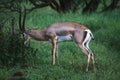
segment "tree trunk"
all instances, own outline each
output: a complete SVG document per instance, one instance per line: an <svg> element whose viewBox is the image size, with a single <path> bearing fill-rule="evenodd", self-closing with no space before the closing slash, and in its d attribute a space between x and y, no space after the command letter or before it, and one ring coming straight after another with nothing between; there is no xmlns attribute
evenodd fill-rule
<svg viewBox="0 0 120 80"><path fill-rule="evenodd" d="M103 10L103 11L114 10L116 8L119 1L120 0L112 0L111 4L107 7L104 9Z"/></svg>
<svg viewBox="0 0 120 80"><path fill-rule="evenodd" d="M12 18L11 23L11 30L10 28L11 31L10 32L12 37L14 35L15 25L15 18Z"/></svg>
<svg viewBox="0 0 120 80"><path fill-rule="evenodd" d="M89 13L94 12L97 10L99 4L99 0L91 0L87 5L86 3L86 7L82 9L84 10L81 12L85 13Z"/></svg>
<svg viewBox="0 0 120 80"><path fill-rule="evenodd" d="M22 33L25 31L25 25L26 13L26 8L23 13L20 8L19 17L19 28Z"/></svg>
<svg viewBox="0 0 120 80"><path fill-rule="evenodd" d="M57 11L58 13L66 13L66 12L72 11L72 12L76 12L77 9L77 5L75 4L74 0L59 0L57 1L57 0L52 1L52 3L50 5L51 8ZM58 2L59 1L59 2Z"/></svg>
<svg viewBox="0 0 120 80"><path fill-rule="evenodd" d="M73 0L58 0L60 1L60 5L62 9L63 13L64 13L70 10L71 9L72 1Z"/></svg>
<svg viewBox="0 0 120 80"><path fill-rule="evenodd" d="M59 13L62 13L62 11L61 7L58 3L58 2L54 0L50 5L50 7Z"/></svg>

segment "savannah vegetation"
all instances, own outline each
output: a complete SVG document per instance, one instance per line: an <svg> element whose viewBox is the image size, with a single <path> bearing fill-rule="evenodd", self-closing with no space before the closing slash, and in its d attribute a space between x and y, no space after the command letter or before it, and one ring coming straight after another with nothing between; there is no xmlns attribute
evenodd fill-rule
<svg viewBox="0 0 120 80"><path fill-rule="evenodd" d="M55 0L23 0L19 1L15 0L1 0L0 3L0 80L119 80L120 78L120 69L119 71L120 65L120 47L119 49L120 43L120 7L120 1L118 0L69 0ZM52 60L52 56L51 52L52 46L49 42L41 42L33 40L29 41L25 46L23 43L23 37L21 33L26 29L35 29L39 30L47 28L47 27L56 22L73 22L85 25L86 26L92 31L95 38L95 40L90 41L90 47L92 50L95 56L95 69L93 72L92 65L91 63L89 67L90 69L87 73L85 70L86 56L82 53L80 49L75 46L73 42L68 42L60 43L59 46L59 64L54 65L51 65Z"/></svg>

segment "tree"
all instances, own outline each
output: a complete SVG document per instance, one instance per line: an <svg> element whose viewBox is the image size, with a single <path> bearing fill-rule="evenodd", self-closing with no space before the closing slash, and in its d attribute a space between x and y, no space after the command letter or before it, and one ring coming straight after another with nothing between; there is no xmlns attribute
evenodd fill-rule
<svg viewBox="0 0 120 80"><path fill-rule="evenodd" d="M35 5L34 6L31 10L44 7L49 6L53 9L59 13L65 13L70 11L74 12L78 9L76 8L78 7L81 0L28 0L32 3L31 4Z"/></svg>
<svg viewBox="0 0 120 80"><path fill-rule="evenodd" d="M117 6L117 5L120 0L111 0L111 4L103 9L103 11L114 10Z"/></svg>
<svg viewBox="0 0 120 80"><path fill-rule="evenodd" d="M103 2L103 4L105 8L104 7L103 11L112 10L116 8L119 1L120 0L112 0L110 5L108 6L106 5L105 0L1 0L0 3L0 12L4 12L8 11L13 12L17 12L19 16L19 28L22 33L25 29L25 21L27 14L36 9L38 9L48 6L50 7L59 13L65 13L71 11L71 12L75 12L80 9L79 8L80 5L84 6L85 7L80 7L81 8L83 13L88 13L95 12L98 8L99 4ZM29 5L29 7L26 6Z"/></svg>
<svg viewBox="0 0 120 80"><path fill-rule="evenodd" d="M22 32L24 32L25 28L25 20L27 15L29 11L29 9L26 5L28 4L28 1L26 0L6 0L8 1L4 0L5 1L1 0L0 3L0 12L1 12L0 14L5 14L5 16L3 17L1 16L3 19L0 20L1 21L0 24L0 44L1 42L0 47L1 47L0 50L1 54L0 55L0 65L5 66L13 66L17 63L24 64L28 59L29 52L30 53L34 53L38 50L35 50L29 46L25 46L23 43L23 40L21 36L20 38ZM7 29L9 30L6 30L2 29L6 20L10 22L9 23ZM19 17L18 18L19 27L16 28L16 22L15 17ZM9 14L9 17L6 18L6 14ZM13 15L11 18L11 14ZM21 31L21 33L19 32ZM17 15L14 15L15 14ZM2 31L3 30L5 31Z"/></svg>
<svg viewBox="0 0 120 80"><path fill-rule="evenodd" d="M101 0L90 0L89 4L86 0L85 0L86 6L84 7L82 12L84 13L88 13L89 11L89 13L94 12L96 11L99 5L100 1Z"/></svg>

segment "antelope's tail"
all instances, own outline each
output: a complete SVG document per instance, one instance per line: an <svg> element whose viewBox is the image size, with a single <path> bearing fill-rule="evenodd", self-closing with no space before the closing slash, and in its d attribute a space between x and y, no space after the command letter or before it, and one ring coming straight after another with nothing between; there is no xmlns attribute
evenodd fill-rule
<svg viewBox="0 0 120 80"><path fill-rule="evenodd" d="M94 37L92 33L89 29L85 30L85 31L89 33L93 41L94 39Z"/></svg>

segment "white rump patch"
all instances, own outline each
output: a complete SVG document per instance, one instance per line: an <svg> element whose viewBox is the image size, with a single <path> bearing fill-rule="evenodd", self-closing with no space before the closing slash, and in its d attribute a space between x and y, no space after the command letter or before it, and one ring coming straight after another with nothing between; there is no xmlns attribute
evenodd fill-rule
<svg viewBox="0 0 120 80"><path fill-rule="evenodd" d="M88 29L84 30L90 33L92 32Z"/></svg>

